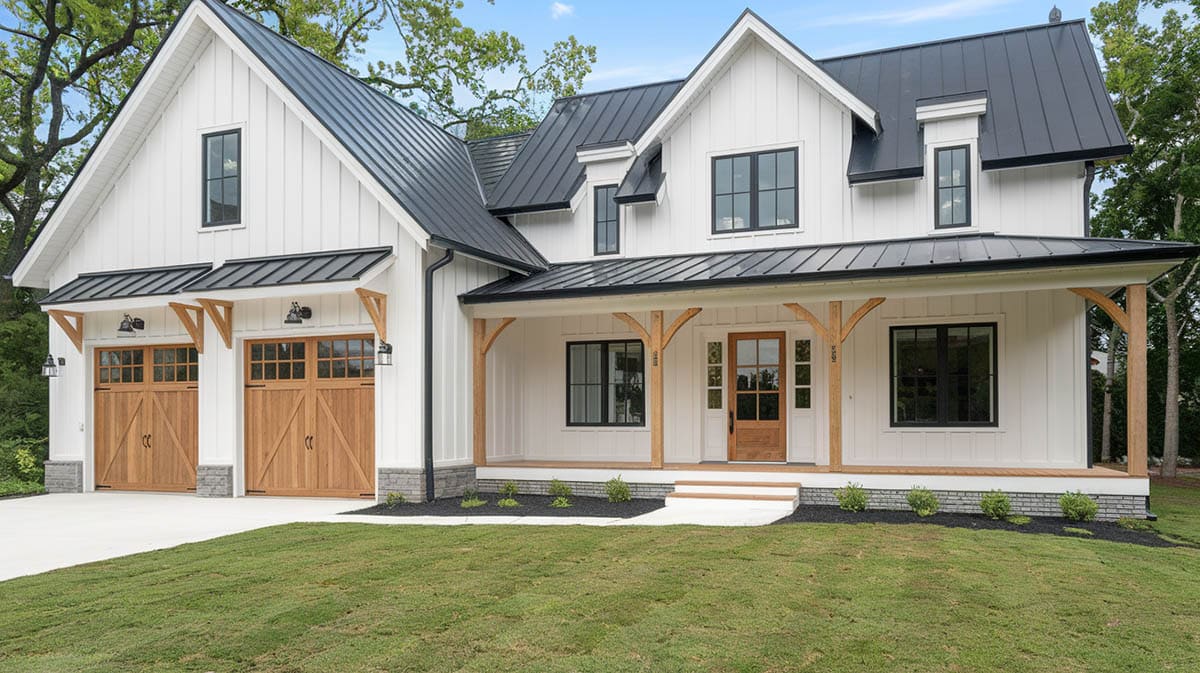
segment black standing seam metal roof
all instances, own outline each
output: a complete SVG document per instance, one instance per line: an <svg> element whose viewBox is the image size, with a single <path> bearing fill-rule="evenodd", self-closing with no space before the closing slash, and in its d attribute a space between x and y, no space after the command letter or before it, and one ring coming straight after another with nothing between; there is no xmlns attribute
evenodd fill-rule
<svg viewBox="0 0 1200 673"><path fill-rule="evenodd" d="M656 144L636 158L620 184L614 198L615 203L624 204L646 202L655 200L658 190L662 183L664 176L661 163L662 157L662 151L661 144Z"/></svg>
<svg viewBox="0 0 1200 673"><path fill-rule="evenodd" d="M970 234L756 250L600 260L551 266L549 270L523 278L507 277L459 296L465 304L661 292L711 287L827 281L1089 265L1127 262L1184 260L1200 252L1200 246L1173 242L1091 238L1071 238Z"/></svg>
<svg viewBox="0 0 1200 673"><path fill-rule="evenodd" d="M238 259L226 261L222 266L188 284L184 289L188 291L209 291L357 280L367 271L392 256L392 247L384 247L331 251L303 254Z"/></svg>
<svg viewBox="0 0 1200 673"><path fill-rule="evenodd" d="M851 183L922 175L923 142L915 116L917 100L952 97L972 92L986 92L989 108L980 118L979 152L984 170L1069 161L1110 158L1127 154L1132 150L1114 111L1083 19L916 44L820 60L819 64L832 76L879 112L882 131L877 135L859 129L853 141L848 171Z"/></svg>
<svg viewBox="0 0 1200 673"><path fill-rule="evenodd" d="M176 294L185 286L211 271L211 263L198 264L99 272L82 274L49 294L41 300L40 305L48 305L99 300Z"/></svg>
<svg viewBox="0 0 1200 673"><path fill-rule="evenodd" d="M511 164L517 153L531 135L532 130L467 141L467 147L485 196L489 198L496 184Z"/></svg>
<svg viewBox="0 0 1200 673"><path fill-rule="evenodd" d="M584 180L584 167L576 159L577 148L584 146L636 141L682 84L683 80L676 80L556 99L548 113L519 151L508 169L496 185L488 207L497 215L569 207L571 197Z"/></svg>
<svg viewBox="0 0 1200 673"><path fill-rule="evenodd" d="M219 0L195 0L204 3L263 63L429 234L435 243L475 256L530 271L544 269L547 261L515 229L492 216L485 207L481 189L465 143L396 101Z"/></svg>

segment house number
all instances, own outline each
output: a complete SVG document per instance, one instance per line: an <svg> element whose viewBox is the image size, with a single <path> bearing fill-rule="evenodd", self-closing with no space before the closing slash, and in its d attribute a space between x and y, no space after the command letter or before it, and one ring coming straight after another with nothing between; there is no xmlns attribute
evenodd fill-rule
<svg viewBox="0 0 1200 673"><path fill-rule="evenodd" d="M652 366L656 368L659 364L659 351L652 351Z"/></svg>
<svg viewBox="0 0 1200 673"><path fill-rule="evenodd" d="M837 362L838 355L837 350L837 345L833 345L830 347L831 353L831 362Z"/></svg>

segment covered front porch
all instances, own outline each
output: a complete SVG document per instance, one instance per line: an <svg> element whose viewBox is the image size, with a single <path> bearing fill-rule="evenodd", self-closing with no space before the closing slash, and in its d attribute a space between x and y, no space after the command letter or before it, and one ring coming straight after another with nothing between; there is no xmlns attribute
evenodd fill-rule
<svg viewBox="0 0 1200 673"><path fill-rule="evenodd" d="M474 461L482 488L496 480L602 482L618 474L652 494L680 482L793 482L825 494L852 481L884 493L920 485L948 492L1001 489L1050 495L1072 490L1127 497L1145 497L1145 282L1170 266L1156 259L1121 259L1112 246L1090 254L1081 245L1074 256L1018 254L1019 269L995 264L999 250L1015 244L999 237L978 237L992 254L983 264L971 260L962 240L905 242L906 255L870 244L711 255L699 265L687 256L654 260L673 270L649 271L645 259L554 269L562 280L502 281L463 296L475 320ZM1129 332L1129 473L1091 467L1087 426L1087 301L1098 304ZM754 271L823 256L822 270L803 277ZM955 255L928 255L918 267L911 258L918 246L953 245ZM857 273L848 273L837 259L861 260L865 254L878 262ZM683 270L704 277L701 286L664 281Z"/></svg>

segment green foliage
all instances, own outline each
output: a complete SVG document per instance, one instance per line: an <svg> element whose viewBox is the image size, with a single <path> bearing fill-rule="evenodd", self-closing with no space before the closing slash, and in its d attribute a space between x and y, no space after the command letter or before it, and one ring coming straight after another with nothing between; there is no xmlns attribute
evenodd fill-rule
<svg viewBox="0 0 1200 673"><path fill-rule="evenodd" d="M29 298L29 293L19 290L7 305L0 305L0 439L27 438L45 438L48 434L48 382L41 374L41 365L48 353L48 319Z"/></svg>
<svg viewBox="0 0 1200 673"><path fill-rule="evenodd" d="M395 508L407 502L406 498L402 493L396 492L390 492L385 499L385 506L389 508Z"/></svg>
<svg viewBox="0 0 1200 673"><path fill-rule="evenodd" d="M609 502L617 503L622 502L629 502L631 499L631 492L627 483L623 481L622 477L619 475L609 480L605 483L605 489Z"/></svg>
<svg viewBox="0 0 1200 673"><path fill-rule="evenodd" d="M1074 521L1092 521L1098 512L1099 506L1094 499L1080 492L1068 492L1059 496L1059 505L1065 518Z"/></svg>
<svg viewBox="0 0 1200 673"><path fill-rule="evenodd" d="M557 508L568 508L572 506L568 498L568 497L560 495L551 502L550 507Z"/></svg>
<svg viewBox="0 0 1200 673"><path fill-rule="evenodd" d="M512 497L506 497L499 499L496 503L498 507L505 508L512 508L519 507L520 503Z"/></svg>
<svg viewBox="0 0 1200 673"><path fill-rule="evenodd" d="M859 484L851 482L844 487L836 490L835 495L839 503L839 507L844 511L858 512L866 510L868 506L869 498L865 489Z"/></svg>
<svg viewBox="0 0 1200 673"><path fill-rule="evenodd" d="M514 498L518 493L518 485L513 481L507 481L499 488L499 494L507 498Z"/></svg>
<svg viewBox="0 0 1200 673"><path fill-rule="evenodd" d="M1068 527L1063 527L1063 531L1069 534L1084 537L1091 537L1095 534L1090 530L1082 528L1066 526Z"/></svg>
<svg viewBox="0 0 1200 673"><path fill-rule="evenodd" d="M1025 515L1010 515L1004 520L1014 525L1022 526L1027 525L1032 522L1032 518Z"/></svg>
<svg viewBox="0 0 1200 673"><path fill-rule="evenodd" d="M29 481L6 478L0 478L0 497L19 495L30 495L43 493L45 490L41 482Z"/></svg>
<svg viewBox="0 0 1200 673"><path fill-rule="evenodd" d="M570 497L574 494L572 488L567 484L557 479L552 479L549 485L548 493L552 496L557 496Z"/></svg>
<svg viewBox="0 0 1200 673"><path fill-rule="evenodd" d="M0 479L9 479L40 483L44 480L44 469L43 464L47 456L47 443L45 439L34 439L15 438L11 439L0 439Z"/></svg>
<svg viewBox="0 0 1200 673"><path fill-rule="evenodd" d="M477 496L464 496L459 506L464 509L470 509L485 506L488 502L481 498Z"/></svg>
<svg viewBox="0 0 1200 673"><path fill-rule="evenodd" d="M1117 522L1118 526L1125 529L1139 531L1151 531L1155 528L1152 523L1144 519L1140 519L1129 517L1121 517Z"/></svg>
<svg viewBox="0 0 1200 673"><path fill-rule="evenodd" d="M1004 519L1009 516L1011 509L1011 505L1009 497L1003 492L999 490L992 490L982 495L980 502L980 507L983 513L990 518L996 520Z"/></svg>
<svg viewBox="0 0 1200 673"><path fill-rule="evenodd" d="M923 517L931 516L937 512L940 506L940 502L931 490L923 487L913 487L908 494L906 499L909 505L918 516Z"/></svg>

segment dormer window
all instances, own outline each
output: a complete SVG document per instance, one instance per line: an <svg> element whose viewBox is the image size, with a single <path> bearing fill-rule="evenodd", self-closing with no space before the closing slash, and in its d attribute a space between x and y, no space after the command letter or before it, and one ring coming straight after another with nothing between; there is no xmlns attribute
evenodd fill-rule
<svg viewBox="0 0 1200 673"><path fill-rule="evenodd" d="M619 206L614 199L618 186L613 185L595 187L594 192L594 254L598 255L615 254L619 252Z"/></svg>
<svg viewBox="0 0 1200 673"><path fill-rule="evenodd" d="M207 227L228 225L240 223L241 202L240 177L240 129L203 135L203 191L203 225Z"/></svg>
<svg viewBox="0 0 1200 673"><path fill-rule="evenodd" d="M713 233L794 228L798 226L797 149L791 149L718 157L713 159Z"/></svg>
<svg viewBox="0 0 1200 673"><path fill-rule="evenodd" d="M935 168L936 182L935 191L936 201L935 228L970 227L970 159L968 145L935 149Z"/></svg>

